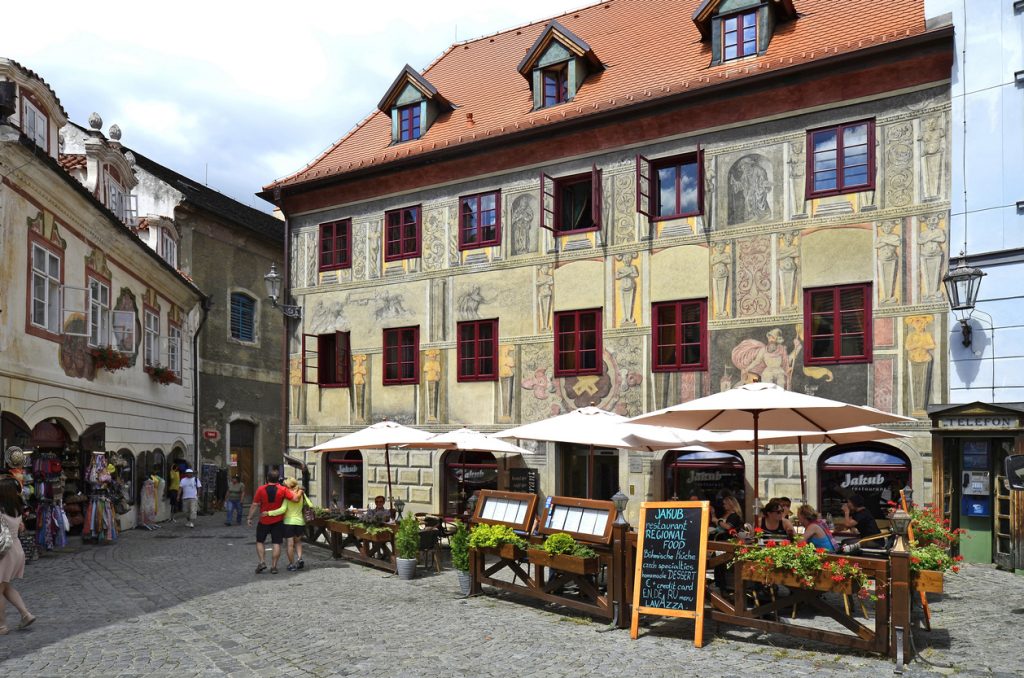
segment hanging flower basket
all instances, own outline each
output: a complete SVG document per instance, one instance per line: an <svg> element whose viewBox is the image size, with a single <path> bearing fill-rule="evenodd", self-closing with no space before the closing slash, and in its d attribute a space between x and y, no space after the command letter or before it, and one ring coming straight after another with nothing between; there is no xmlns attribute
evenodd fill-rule
<svg viewBox="0 0 1024 678"><path fill-rule="evenodd" d="M163 366L157 365L149 369L150 378L155 382L161 385L165 385L177 382L178 376L173 370Z"/></svg>
<svg viewBox="0 0 1024 678"><path fill-rule="evenodd" d="M117 351L110 347L91 348L90 353L94 367L112 372L129 367L131 363L131 359L129 355Z"/></svg>

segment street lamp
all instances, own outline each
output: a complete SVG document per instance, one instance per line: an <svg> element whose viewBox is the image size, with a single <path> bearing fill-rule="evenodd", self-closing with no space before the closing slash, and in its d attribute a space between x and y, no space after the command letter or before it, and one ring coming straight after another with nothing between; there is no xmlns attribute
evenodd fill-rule
<svg viewBox="0 0 1024 678"><path fill-rule="evenodd" d="M393 505L397 513L397 518L400 519L403 517L403 513L406 503L403 499L399 498L393 500Z"/></svg>
<svg viewBox="0 0 1024 678"><path fill-rule="evenodd" d="M970 347L972 340L972 329L969 321L975 308L981 280L987 274L978 268L966 266L966 256L961 251L961 258L958 266L944 275L942 280L947 292L951 308L956 314L961 325L962 343L964 347Z"/></svg>
<svg viewBox="0 0 1024 678"><path fill-rule="evenodd" d="M898 552L906 552L906 541L911 520L911 516L899 507L892 515L890 519L890 523L898 538L892 550Z"/></svg>
<svg viewBox="0 0 1024 678"><path fill-rule="evenodd" d="M282 276L276 271L276 265L272 262L270 271L264 277L268 297L274 307L280 310L286 317L294 319L301 319L301 307L296 305L279 304L278 300L280 297Z"/></svg>
<svg viewBox="0 0 1024 678"><path fill-rule="evenodd" d="M624 517L624 512L628 504L629 498L620 489L610 498L618 512L614 522L615 525L623 525L628 524Z"/></svg>

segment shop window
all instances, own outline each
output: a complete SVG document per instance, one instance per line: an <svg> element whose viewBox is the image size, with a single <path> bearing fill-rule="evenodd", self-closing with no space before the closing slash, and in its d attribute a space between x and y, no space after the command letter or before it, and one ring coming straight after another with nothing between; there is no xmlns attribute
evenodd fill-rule
<svg viewBox="0 0 1024 678"><path fill-rule="evenodd" d="M810 346L805 346L806 364L826 364L868 362L872 356L871 333L871 284L856 284L843 286L805 290L804 309L804 333Z"/></svg>
<svg viewBox="0 0 1024 678"><path fill-rule="evenodd" d="M731 451L679 451L666 453L665 460L665 499L677 500L687 500L694 496L717 504L723 490L728 490L743 507L745 498L745 466L742 458L738 453Z"/></svg>
<svg viewBox="0 0 1024 678"><path fill-rule="evenodd" d="M493 381L497 379L496 361L498 338L498 319L460 322L457 326L458 381Z"/></svg>
<svg viewBox="0 0 1024 678"><path fill-rule="evenodd" d="M61 257L49 249L37 243L32 243L32 268L31 309L30 313L31 325L53 334L61 334L61 298L62 266Z"/></svg>
<svg viewBox="0 0 1024 678"><path fill-rule="evenodd" d="M809 131L807 135L807 183L807 198L816 198L845 193L874 189L875 164L874 151L874 120L853 123Z"/></svg>
<svg viewBox="0 0 1024 678"><path fill-rule="evenodd" d="M692 300L656 303L652 307L652 346L653 352L652 371L659 372L706 370L708 364L706 342L707 304L706 300Z"/></svg>
<svg viewBox="0 0 1024 678"><path fill-rule="evenodd" d="M419 326L410 327L385 329L383 333L383 365L384 369L383 385L418 384L419 358Z"/></svg>
<svg viewBox="0 0 1024 678"><path fill-rule="evenodd" d="M443 511L445 515L462 515L467 507L467 502L477 491L485 489L498 490L498 467L495 456L491 453L470 451L452 451L445 453L442 464L444 470L441 491L443 499Z"/></svg>
<svg viewBox="0 0 1024 678"><path fill-rule="evenodd" d="M869 443L839 446L825 452L820 459L818 466L819 478L819 493L818 504L822 515L831 514L835 517L842 516L842 505L851 495L859 495L864 498L866 506L876 519L885 519L889 501L899 501L899 491L911 483L911 465L909 459L897 449L886 445Z"/></svg>
<svg viewBox="0 0 1024 678"><path fill-rule="evenodd" d="M723 17L721 21L722 37L722 61L727 61L757 54L757 10Z"/></svg>
<svg viewBox="0 0 1024 678"><path fill-rule="evenodd" d="M617 450L596 448L588 446L559 443L557 447L561 466L560 478L561 482L560 494L565 496L603 500L609 500L619 489L619 458Z"/></svg>
<svg viewBox="0 0 1024 678"><path fill-rule="evenodd" d="M233 292L231 296L231 308L230 329L232 338L244 342L255 342L256 300L248 295L240 292Z"/></svg>
<svg viewBox="0 0 1024 678"><path fill-rule="evenodd" d="M421 212L420 205L386 212L385 217L385 260L390 261L416 257L420 256Z"/></svg>
<svg viewBox="0 0 1024 678"><path fill-rule="evenodd" d="M321 224L319 228L319 250L320 254L319 267L321 272L351 267L351 252L352 242L351 218Z"/></svg>
<svg viewBox="0 0 1024 678"><path fill-rule="evenodd" d="M405 141L419 139L421 132L420 124L421 112L421 104L418 102L413 104L404 106L398 108L399 126L399 141Z"/></svg>
<svg viewBox="0 0 1024 678"><path fill-rule="evenodd" d="M45 151L48 151L48 118L31 102L26 97L23 101L23 118L22 129L23 133L39 147Z"/></svg>
<svg viewBox="0 0 1024 678"><path fill-rule="evenodd" d="M110 310L110 285L90 275L88 282L90 300L89 309L89 345L93 347L105 347L109 345L111 337L110 326L111 321Z"/></svg>
<svg viewBox="0 0 1024 678"><path fill-rule="evenodd" d="M348 387L350 383L350 332L337 332L319 335L303 334L303 382L318 385L322 387Z"/></svg>
<svg viewBox="0 0 1024 678"><path fill-rule="evenodd" d="M359 451L328 453L327 462L327 471L324 482L325 496L330 503L322 502L332 508L365 507L363 484L364 478L364 461Z"/></svg>
<svg viewBox="0 0 1024 678"><path fill-rule="evenodd" d="M589 310L567 311L555 313L554 319L555 335L555 376L560 377L601 374L603 370L602 359L601 309L590 309Z"/></svg>
<svg viewBox="0 0 1024 678"><path fill-rule="evenodd" d="M143 342L144 350L143 354L144 358L144 366L149 367L156 366L160 360L159 339L160 341L159 322L159 315L149 310L144 310L144 335Z"/></svg>
<svg viewBox="0 0 1024 678"><path fill-rule="evenodd" d="M494 191L460 198L459 229L459 246L461 250L500 245L501 241L500 218L500 191Z"/></svg>

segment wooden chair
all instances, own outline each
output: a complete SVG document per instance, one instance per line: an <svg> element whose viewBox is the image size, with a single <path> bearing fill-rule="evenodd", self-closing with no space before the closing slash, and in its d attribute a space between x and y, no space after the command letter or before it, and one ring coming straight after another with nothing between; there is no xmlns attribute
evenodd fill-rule
<svg viewBox="0 0 1024 678"><path fill-rule="evenodd" d="M442 569L441 562L439 532L437 528L428 528L420 531L419 536L419 559L421 564L426 567L430 566L431 558L433 561L436 573L440 573Z"/></svg>

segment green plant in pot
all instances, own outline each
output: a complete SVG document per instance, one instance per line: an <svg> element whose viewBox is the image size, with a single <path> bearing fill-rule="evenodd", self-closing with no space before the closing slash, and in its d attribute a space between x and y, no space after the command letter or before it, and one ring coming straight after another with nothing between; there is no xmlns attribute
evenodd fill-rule
<svg viewBox="0 0 1024 678"><path fill-rule="evenodd" d="M409 515L399 521L398 529L395 535L395 547L397 559L397 568L400 579L409 580L414 577L419 549L419 525L415 515Z"/></svg>
<svg viewBox="0 0 1024 678"><path fill-rule="evenodd" d="M597 553L592 549L578 542L570 535L566 533L555 533L548 536L540 548L532 547L528 552L528 557L531 563L578 574L594 574L598 569Z"/></svg>
<svg viewBox="0 0 1024 678"><path fill-rule="evenodd" d="M479 524L470 532L468 542L470 548L498 550L507 544L522 550L527 548L527 541L515 533L510 527L503 525Z"/></svg>
<svg viewBox="0 0 1024 678"><path fill-rule="evenodd" d="M468 596L471 590L472 578L470 571L469 542L469 531L463 521L455 521L456 531L451 535L450 540L452 563L458 575L460 590L463 594Z"/></svg>

